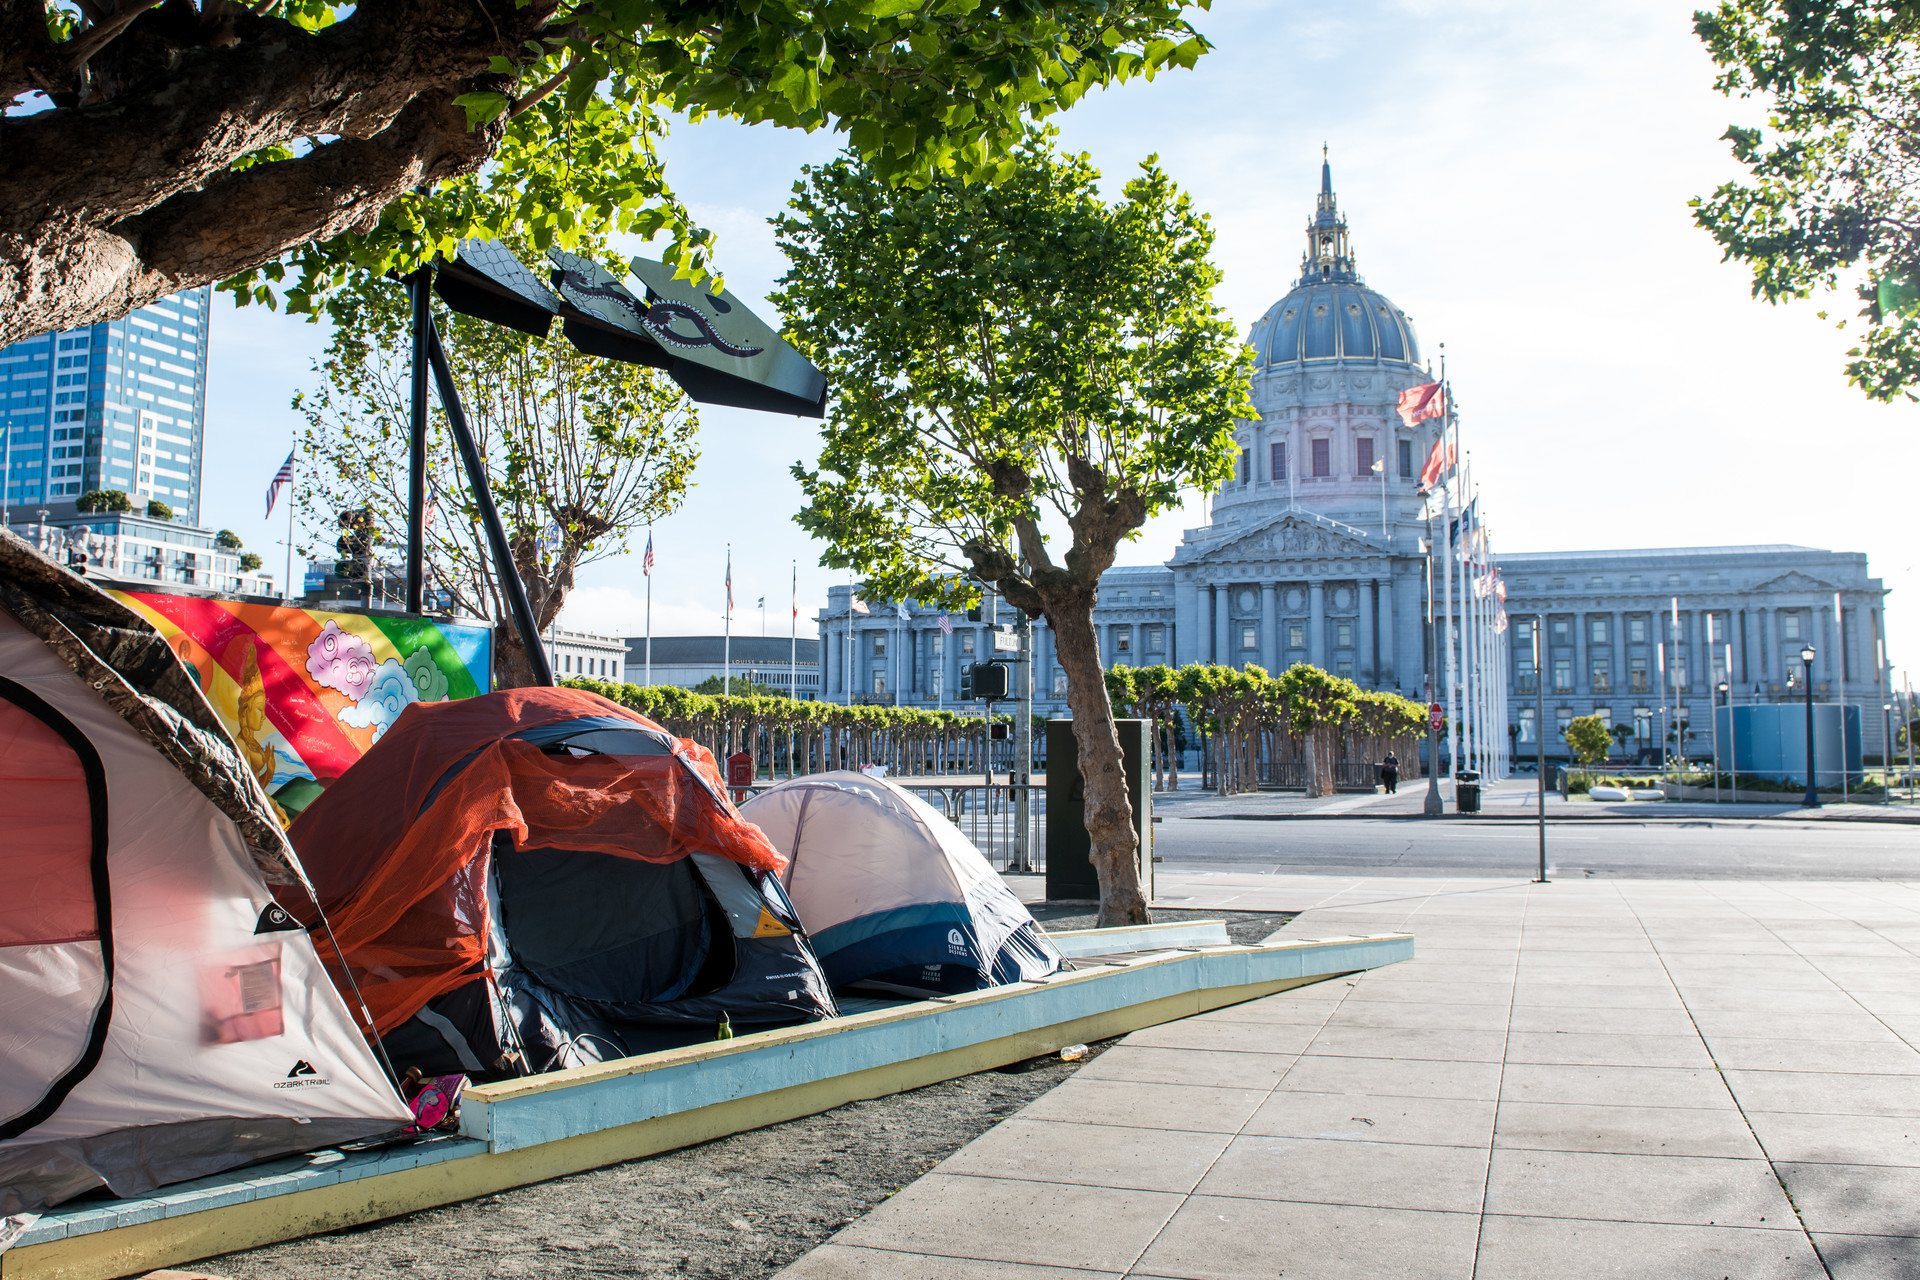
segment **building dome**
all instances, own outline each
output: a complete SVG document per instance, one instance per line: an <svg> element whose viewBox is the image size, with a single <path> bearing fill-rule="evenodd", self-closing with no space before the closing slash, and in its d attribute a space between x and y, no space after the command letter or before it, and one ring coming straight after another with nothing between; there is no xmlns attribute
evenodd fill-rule
<svg viewBox="0 0 1920 1280"><path fill-rule="evenodd" d="M1382 294L1366 286L1356 270L1344 216L1339 213L1331 184L1330 165L1323 159L1322 187L1316 212L1307 228L1308 248L1302 259L1302 274L1295 287L1254 325L1249 337L1260 371L1291 363L1310 365L1339 361L1418 366L1421 360L1411 319Z"/></svg>

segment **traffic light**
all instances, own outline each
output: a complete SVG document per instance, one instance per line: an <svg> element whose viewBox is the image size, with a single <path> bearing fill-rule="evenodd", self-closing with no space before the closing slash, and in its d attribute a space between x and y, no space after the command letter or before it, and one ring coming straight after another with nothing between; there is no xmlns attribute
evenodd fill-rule
<svg viewBox="0 0 1920 1280"><path fill-rule="evenodd" d="M971 683L974 697L978 699L1005 700L1011 696L1011 673L1008 665L1000 662L973 663Z"/></svg>
<svg viewBox="0 0 1920 1280"><path fill-rule="evenodd" d="M960 670L959 691L959 699L964 702L975 699L974 686L974 672L977 664L963 664Z"/></svg>
<svg viewBox="0 0 1920 1280"><path fill-rule="evenodd" d="M1009 741L1012 737L1012 724L1008 722L994 722L989 725L989 739L993 741Z"/></svg>

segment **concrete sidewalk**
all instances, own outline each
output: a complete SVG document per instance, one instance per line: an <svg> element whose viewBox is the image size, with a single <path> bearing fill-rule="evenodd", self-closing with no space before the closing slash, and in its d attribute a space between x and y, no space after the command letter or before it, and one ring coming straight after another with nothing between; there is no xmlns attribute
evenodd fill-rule
<svg viewBox="0 0 1920 1280"><path fill-rule="evenodd" d="M1417 935L1416 960L1137 1033L782 1273L789 1280L909 1276L940 1280L1055 1280L1118 1275L1196 1280L1636 1276L1652 1278L1920 1277L1920 886L1884 883L1603 881L1559 883L1165 874L1160 891L1183 906L1308 910L1286 931L1310 936L1406 929Z"/></svg>

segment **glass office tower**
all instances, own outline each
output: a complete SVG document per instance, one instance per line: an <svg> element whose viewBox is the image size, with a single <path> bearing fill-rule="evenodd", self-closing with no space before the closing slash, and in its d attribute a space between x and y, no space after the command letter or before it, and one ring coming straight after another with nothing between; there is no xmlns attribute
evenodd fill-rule
<svg viewBox="0 0 1920 1280"><path fill-rule="evenodd" d="M27 340L0 351L0 468L10 523L32 520L34 509L72 503L80 494L101 488L125 491L142 508L149 499L164 502L187 524L200 520L210 286L151 303L118 320Z"/></svg>

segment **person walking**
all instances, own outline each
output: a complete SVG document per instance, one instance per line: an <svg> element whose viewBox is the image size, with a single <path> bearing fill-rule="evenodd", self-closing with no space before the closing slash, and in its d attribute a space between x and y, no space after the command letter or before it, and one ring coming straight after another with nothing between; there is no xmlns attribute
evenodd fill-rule
<svg viewBox="0 0 1920 1280"><path fill-rule="evenodd" d="M1380 771L1386 794L1395 794L1397 790L1399 764L1396 756L1390 750L1381 761Z"/></svg>

